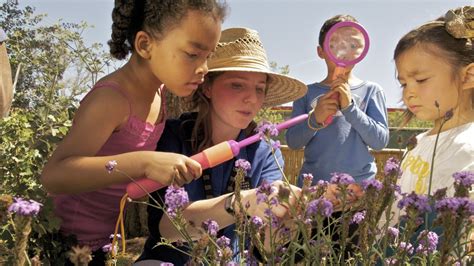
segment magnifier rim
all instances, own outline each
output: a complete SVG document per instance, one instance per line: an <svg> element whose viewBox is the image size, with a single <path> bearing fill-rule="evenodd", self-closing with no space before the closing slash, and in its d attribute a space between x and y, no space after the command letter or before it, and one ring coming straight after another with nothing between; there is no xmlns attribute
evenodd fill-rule
<svg viewBox="0 0 474 266"><path fill-rule="evenodd" d="M324 41L323 46L324 50L332 62L333 61L338 66L345 67L349 66L354 65L359 62L365 57L368 52L369 47L370 43L369 37L367 32L363 26L356 22L350 21L342 21L344 22L339 22L333 25L327 33ZM360 56L353 60L347 61L336 58L331 52L329 48L329 41L332 34L338 29L342 27L349 27L349 26L355 28L361 32L363 36L365 41L364 48Z"/></svg>

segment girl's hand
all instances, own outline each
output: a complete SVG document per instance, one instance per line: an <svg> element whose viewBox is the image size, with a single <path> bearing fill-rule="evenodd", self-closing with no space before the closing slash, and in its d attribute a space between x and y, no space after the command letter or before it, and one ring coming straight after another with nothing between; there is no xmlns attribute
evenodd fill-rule
<svg viewBox="0 0 474 266"><path fill-rule="evenodd" d="M167 186L173 184L180 186L189 183L202 174L202 170L201 165L197 162L184 155L175 153L161 152L151 152L151 155L145 165L145 176Z"/></svg>
<svg viewBox="0 0 474 266"><path fill-rule="evenodd" d="M339 100L338 98L339 104L339 108L342 109L346 108L351 102L352 100L350 87L346 79L342 78L336 78L331 84L331 91L339 92Z"/></svg>
<svg viewBox="0 0 474 266"><path fill-rule="evenodd" d="M320 124L321 124L330 116L335 115L339 108L339 100L337 99L333 99L332 96L337 92L333 90L331 90L326 94L320 97L313 111L313 113L315 116L316 121Z"/></svg>
<svg viewBox="0 0 474 266"><path fill-rule="evenodd" d="M288 185L279 179L271 184L272 189L272 193L268 197L270 200L275 197L277 197L282 194L288 195L288 202L285 202L278 200L278 204L272 206L271 210L273 214L277 217L282 218L288 214L289 208L295 204L297 199L301 196L301 188L292 185ZM258 188L245 191L242 191L242 203L244 207L248 201L250 206L247 213L251 216L266 217L265 210L269 208L267 204L263 202L257 205L257 195L256 193Z"/></svg>

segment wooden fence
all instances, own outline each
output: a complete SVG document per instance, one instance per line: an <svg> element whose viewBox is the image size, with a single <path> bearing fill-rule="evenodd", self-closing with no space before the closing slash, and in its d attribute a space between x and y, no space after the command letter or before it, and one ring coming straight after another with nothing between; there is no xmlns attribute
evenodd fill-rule
<svg viewBox="0 0 474 266"><path fill-rule="evenodd" d="M298 175L304 160L304 149L292 150L286 145L282 145L280 149L281 149L282 153L285 163L284 172L286 176L292 184L296 184L296 179ZM374 156L376 163L378 171L376 178L381 178L383 175L383 171L385 163L390 157L395 157L400 160L404 151L399 149L384 149L380 151L375 151L371 150L371 152Z"/></svg>

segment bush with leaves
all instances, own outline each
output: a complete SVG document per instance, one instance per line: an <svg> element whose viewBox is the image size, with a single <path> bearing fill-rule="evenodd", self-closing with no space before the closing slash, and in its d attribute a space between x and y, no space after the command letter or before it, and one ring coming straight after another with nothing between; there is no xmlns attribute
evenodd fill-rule
<svg viewBox="0 0 474 266"><path fill-rule="evenodd" d="M57 233L60 221L53 214L52 202L47 196L39 181L40 173L46 161L58 142L64 137L72 123L72 116L77 107L79 96L89 89L111 62L100 44L94 44L89 47L85 44L81 35L89 26L85 23L76 24L58 21L55 25L45 26L43 22L45 15L35 15L33 7L20 8L17 1L8 1L0 5L0 27L4 29L8 35L7 48L14 76L15 95L10 116L0 121L0 177L0 194L18 196L40 202L43 206L36 219L31 222L32 231L29 243L29 256L39 255L45 263L63 259L57 256L61 250L62 244ZM8 257L7 251L14 245L12 236L14 224L10 223L2 224L0 231L0 238L7 249L0 253L0 257Z"/></svg>

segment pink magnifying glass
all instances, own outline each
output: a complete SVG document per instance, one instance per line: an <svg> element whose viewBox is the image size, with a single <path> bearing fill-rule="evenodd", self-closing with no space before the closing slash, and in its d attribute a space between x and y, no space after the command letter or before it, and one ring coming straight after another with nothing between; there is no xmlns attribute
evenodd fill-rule
<svg viewBox="0 0 474 266"><path fill-rule="evenodd" d="M332 80L346 72L346 68L354 65L361 61L367 54L370 43L367 31L358 23L350 21L345 21L343 22L339 22L332 26L326 35L323 45L323 49L331 61L335 63L336 67L334 71ZM332 123L333 119L332 115L325 119L325 125ZM339 99L339 93L335 93L332 97L334 99Z"/></svg>

